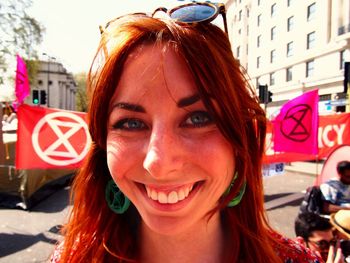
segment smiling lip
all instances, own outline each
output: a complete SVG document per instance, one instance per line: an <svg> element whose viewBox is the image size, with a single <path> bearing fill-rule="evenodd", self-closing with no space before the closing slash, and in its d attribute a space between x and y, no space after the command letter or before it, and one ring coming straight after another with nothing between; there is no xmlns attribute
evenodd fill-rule
<svg viewBox="0 0 350 263"><path fill-rule="evenodd" d="M148 185L142 185L145 193L147 197L151 200L153 204L159 206L159 205L164 206L164 205L169 206L171 205L174 206L181 203L184 203L184 201L188 200L192 192L197 192L200 182L174 187L166 187L162 186L160 187Z"/></svg>

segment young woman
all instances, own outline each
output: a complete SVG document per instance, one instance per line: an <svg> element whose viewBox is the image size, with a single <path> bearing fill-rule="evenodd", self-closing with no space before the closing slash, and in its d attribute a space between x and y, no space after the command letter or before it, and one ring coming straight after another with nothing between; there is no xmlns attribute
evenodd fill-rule
<svg viewBox="0 0 350 263"><path fill-rule="evenodd" d="M89 126L93 142L88 158L75 180L73 187L74 204L70 220L65 229L65 238L53 257L54 262L207 262L293 262L320 262L316 255L274 232L268 225L264 211L261 166L265 136L265 113L260 107L256 97L240 69L239 62L233 57L227 34L207 21L177 20L169 18L157 19L141 14L134 14L111 21L103 32L100 45L89 76L90 97ZM207 4L189 4L192 9L201 8ZM182 7L174 11L188 12Z"/></svg>

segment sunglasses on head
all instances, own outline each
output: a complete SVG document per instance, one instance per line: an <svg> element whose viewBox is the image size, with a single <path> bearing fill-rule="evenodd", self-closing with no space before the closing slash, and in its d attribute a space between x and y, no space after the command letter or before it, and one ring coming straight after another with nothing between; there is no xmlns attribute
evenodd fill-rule
<svg viewBox="0 0 350 263"><path fill-rule="evenodd" d="M170 18L178 22L183 23L189 24L204 23L208 23L212 21L221 13L223 19L225 32L228 34L226 15L225 5L221 3L191 3L178 6L169 10L163 7L158 8L152 13L151 18L158 12L163 12L167 14ZM110 26L117 20L122 17L117 17L119 18L114 19L107 23L104 29L100 27L101 34L105 32L106 29ZM135 13L131 15L147 16L147 13Z"/></svg>
<svg viewBox="0 0 350 263"><path fill-rule="evenodd" d="M319 249L323 250L327 250L332 245L334 246L335 245L337 241L334 239L333 239L329 241L325 240L315 241L308 240L308 242L312 243L318 247Z"/></svg>

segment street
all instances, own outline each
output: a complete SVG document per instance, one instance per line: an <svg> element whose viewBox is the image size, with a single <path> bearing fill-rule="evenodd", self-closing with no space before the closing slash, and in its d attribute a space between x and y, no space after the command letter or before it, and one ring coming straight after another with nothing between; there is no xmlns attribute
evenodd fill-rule
<svg viewBox="0 0 350 263"><path fill-rule="evenodd" d="M66 222L69 210L68 202L69 198L69 187L58 191L40 203L33 207L31 211L25 211L17 209L8 209L0 208L0 263L6 263L47 262L56 242L62 239L61 235L57 233L57 226ZM286 172L282 175L277 175L264 178L265 201L268 217L272 226L279 232L288 237L294 238L294 220L298 212L299 205L303 195L302 191L314 183L314 177L310 175L304 175L291 172Z"/></svg>

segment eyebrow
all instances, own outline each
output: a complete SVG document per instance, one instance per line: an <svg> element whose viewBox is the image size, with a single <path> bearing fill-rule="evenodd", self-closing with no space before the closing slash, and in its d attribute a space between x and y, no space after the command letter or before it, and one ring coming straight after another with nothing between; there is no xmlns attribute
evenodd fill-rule
<svg viewBox="0 0 350 263"><path fill-rule="evenodd" d="M126 110L137 112L145 113L147 111L140 105L124 102L119 102L114 105L113 108L125 109ZM200 96L197 94L194 95L180 99L177 103L177 105L179 108L183 108L191 105L195 103L200 100Z"/></svg>
<svg viewBox="0 0 350 263"><path fill-rule="evenodd" d="M122 102L116 104L112 107L114 108L118 108L127 110L131 111L144 113L146 112L144 108L142 106L135 104L128 103Z"/></svg>
<svg viewBox="0 0 350 263"><path fill-rule="evenodd" d="M196 95L192 95L192 96L180 99L177 103L177 106L181 108L189 106L195 103L200 100L200 98L199 94L194 94Z"/></svg>

